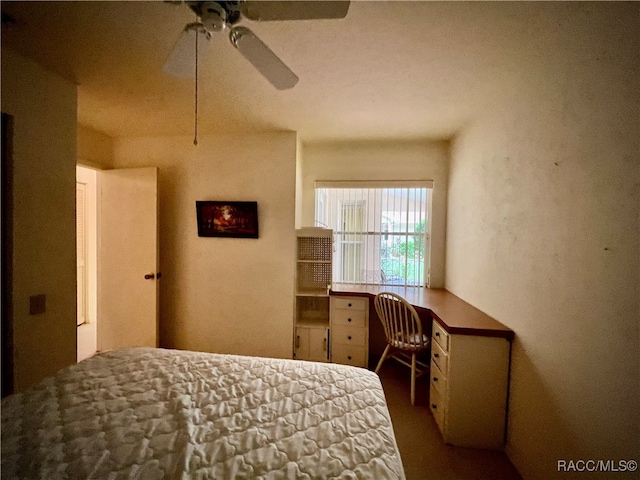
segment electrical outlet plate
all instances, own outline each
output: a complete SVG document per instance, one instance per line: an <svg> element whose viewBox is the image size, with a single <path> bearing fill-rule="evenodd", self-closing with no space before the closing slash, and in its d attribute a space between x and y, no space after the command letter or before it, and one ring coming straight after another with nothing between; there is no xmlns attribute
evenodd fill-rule
<svg viewBox="0 0 640 480"><path fill-rule="evenodd" d="M30 296L29 315L35 315L42 314L46 312L46 295L42 294Z"/></svg>

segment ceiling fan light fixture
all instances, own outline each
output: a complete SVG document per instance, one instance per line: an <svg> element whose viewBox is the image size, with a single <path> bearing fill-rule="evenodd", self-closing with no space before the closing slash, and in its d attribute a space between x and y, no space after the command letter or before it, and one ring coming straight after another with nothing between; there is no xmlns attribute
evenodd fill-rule
<svg viewBox="0 0 640 480"><path fill-rule="evenodd" d="M228 27L230 31L229 37L233 46L277 89L282 90L293 88L300 79L282 60L247 27L235 25L245 17L251 20L264 20L268 21L285 20L304 20L337 19L344 18L349 10L350 0L298 0L294 1L246 0L205 1L195 0L182 0L192 10L199 20L197 23L188 25L183 32L182 37L193 37L193 40L179 39L164 67L166 72L179 77L189 77L194 69L188 68L190 63L197 66L200 54L195 41L202 32L208 41L213 32L222 31ZM189 62L191 48L180 46L185 45L196 45L196 62ZM169 3L181 3L176 1L164 0Z"/></svg>

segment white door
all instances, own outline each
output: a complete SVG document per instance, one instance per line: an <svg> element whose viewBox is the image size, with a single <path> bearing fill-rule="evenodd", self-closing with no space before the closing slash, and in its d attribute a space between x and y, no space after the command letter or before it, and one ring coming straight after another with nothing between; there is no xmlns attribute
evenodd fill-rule
<svg viewBox="0 0 640 480"><path fill-rule="evenodd" d="M134 168L102 171L100 177L100 220L98 320L98 351L133 346L158 347L158 223L157 168Z"/></svg>

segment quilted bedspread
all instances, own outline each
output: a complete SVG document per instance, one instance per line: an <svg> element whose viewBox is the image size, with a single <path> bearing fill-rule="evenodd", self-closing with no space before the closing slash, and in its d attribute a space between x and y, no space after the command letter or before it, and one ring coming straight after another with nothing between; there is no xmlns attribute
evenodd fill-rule
<svg viewBox="0 0 640 480"><path fill-rule="evenodd" d="M12 395L2 401L1 461L3 479L237 479L241 478L288 479L402 479L404 474L381 384L376 374L367 370L343 365L147 348L132 348L103 353L67 368L23 394Z"/></svg>

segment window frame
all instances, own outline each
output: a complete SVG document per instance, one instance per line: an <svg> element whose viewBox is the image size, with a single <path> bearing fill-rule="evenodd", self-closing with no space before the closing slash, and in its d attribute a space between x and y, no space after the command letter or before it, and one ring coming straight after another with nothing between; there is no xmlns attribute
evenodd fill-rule
<svg viewBox="0 0 640 480"><path fill-rule="evenodd" d="M392 190L402 189L406 192L407 206L404 211L402 207L394 210L407 215L404 231L383 231L382 223L383 205L375 205L374 210L380 217L380 224L372 229L366 219L369 213L365 212L365 225L361 232L354 233L358 235L363 235L363 243L370 244L375 236L379 237L381 242L383 236L404 236L406 246L410 237L415 236L423 237L424 245L422 256L422 278L418 272L418 283L409 283L408 264L410 260L405 254L405 264L403 270L403 283L399 284L395 281L387 281L385 273L381 266L383 259L380 252L377 253L377 262L380 266L379 273L365 267L376 265L376 259L369 265L367 259L359 276L354 274L350 281L344 281L342 275L336 275L335 283L342 283L364 285L430 287L431 237L433 193L433 180L419 180L343 181L322 180L314 182L314 216L316 223L333 229L335 242L334 269L338 274L344 267L340 239L342 235L354 235L353 232L343 231L336 227L340 221L338 213L334 212L334 220L330 219L331 202L327 201L319 192L323 189L335 189L376 190L380 196L380 203L384 194L381 189ZM419 221L413 223L414 227L424 219L424 232L410 230L409 213L410 215L409 201L413 189L424 189L423 195L418 198L423 206L418 213ZM349 199L347 203L357 203L364 193L360 192L360 196L356 195L353 199ZM376 256L376 253L369 253L365 245L363 256L368 259L370 255ZM340 204L332 206L341 212L344 207ZM325 207L320 215L320 205ZM371 191L366 193L371 196Z"/></svg>

